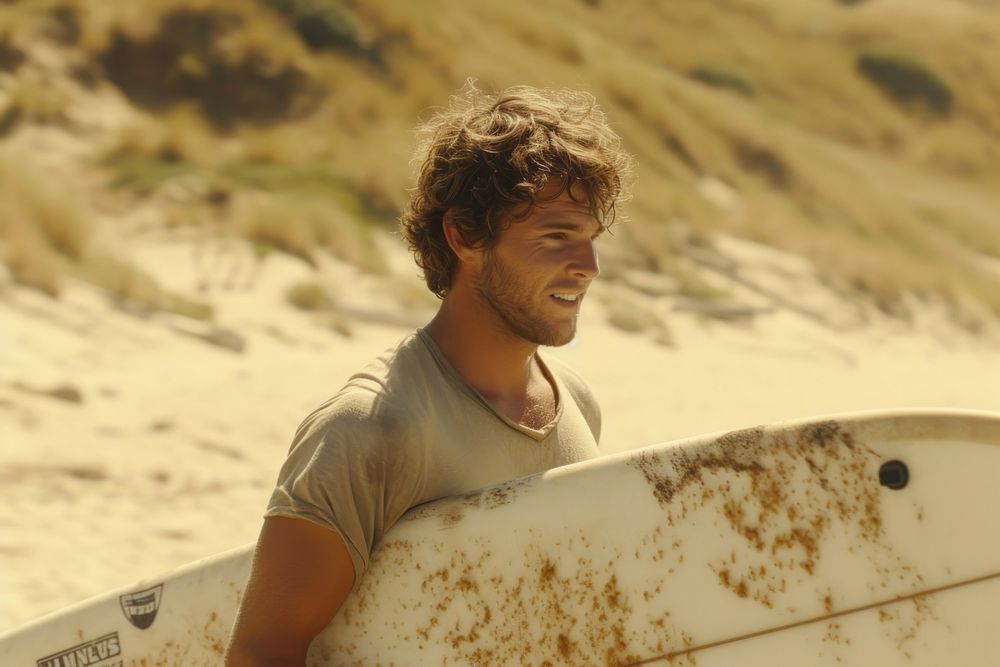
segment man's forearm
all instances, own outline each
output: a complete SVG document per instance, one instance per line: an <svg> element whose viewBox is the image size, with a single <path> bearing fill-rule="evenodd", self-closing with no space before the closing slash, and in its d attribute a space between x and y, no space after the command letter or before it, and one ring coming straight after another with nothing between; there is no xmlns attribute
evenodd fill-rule
<svg viewBox="0 0 1000 667"><path fill-rule="evenodd" d="M258 646L249 646L242 643L234 643L229 646L225 658L225 667L305 667L305 655L282 652L277 652Z"/></svg>

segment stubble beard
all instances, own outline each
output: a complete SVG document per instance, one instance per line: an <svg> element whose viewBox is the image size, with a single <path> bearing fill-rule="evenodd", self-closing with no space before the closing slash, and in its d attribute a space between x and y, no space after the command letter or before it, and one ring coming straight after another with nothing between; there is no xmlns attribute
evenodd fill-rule
<svg viewBox="0 0 1000 667"><path fill-rule="evenodd" d="M514 272L491 250L487 250L482 269L476 278L475 289L481 300L492 310L509 334L537 345L560 346L569 343L575 335L576 323L575 315L568 330L564 330L545 319L537 304L533 303L527 286L519 280Z"/></svg>

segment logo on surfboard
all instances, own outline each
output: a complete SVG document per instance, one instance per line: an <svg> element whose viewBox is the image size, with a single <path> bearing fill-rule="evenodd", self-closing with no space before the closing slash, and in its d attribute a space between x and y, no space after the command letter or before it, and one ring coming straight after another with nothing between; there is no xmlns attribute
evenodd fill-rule
<svg viewBox="0 0 1000 667"><path fill-rule="evenodd" d="M131 624L137 628L143 630L148 628L153 624L159 608L162 594L163 583L153 587L120 596L120 603L124 614Z"/></svg>
<svg viewBox="0 0 1000 667"><path fill-rule="evenodd" d="M91 666L114 667L107 660L117 657L121 655L121 647L118 634L114 632L38 660L37 667L80 667ZM114 662L114 666L121 666L121 660Z"/></svg>

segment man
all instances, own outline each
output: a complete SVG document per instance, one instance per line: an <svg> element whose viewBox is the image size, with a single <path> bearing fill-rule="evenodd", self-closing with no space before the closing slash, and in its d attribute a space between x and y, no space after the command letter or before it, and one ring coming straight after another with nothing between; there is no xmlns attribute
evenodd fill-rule
<svg viewBox="0 0 1000 667"><path fill-rule="evenodd" d="M585 383L567 367L537 354L539 345L563 345L573 339L581 303L599 271L595 241L612 221L631 162L589 94L516 87L490 97L470 86L426 125L418 183L402 219L403 230L429 288L443 300L434 319L350 379L345 387L301 424L269 505L227 657L227 665L303 665L310 640L328 624L367 567L372 550L383 534L412 506L596 456L601 414Z"/></svg>

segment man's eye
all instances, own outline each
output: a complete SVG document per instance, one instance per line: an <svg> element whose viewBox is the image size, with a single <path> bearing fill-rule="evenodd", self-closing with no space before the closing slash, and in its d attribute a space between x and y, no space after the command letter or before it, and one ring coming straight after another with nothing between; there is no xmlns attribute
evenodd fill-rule
<svg viewBox="0 0 1000 667"><path fill-rule="evenodd" d="M559 233L554 233L546 234L546 238L557 240L564 240L567 238L565 233L557 232Z"/></svg>

